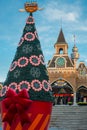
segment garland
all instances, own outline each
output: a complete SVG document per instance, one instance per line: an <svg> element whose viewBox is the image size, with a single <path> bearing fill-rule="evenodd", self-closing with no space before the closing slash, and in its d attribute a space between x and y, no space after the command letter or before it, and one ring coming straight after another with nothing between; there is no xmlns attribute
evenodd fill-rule
<svg viewBox="0 0 87 130"><path fill-rule="evenodd" d="M42 55L40 55L39 58L40 58L40 62L44 65L45 64L44 60L44 56Z"/></svg>
<svg viewBox="0 0 87 130"><path fill-rule="evenodd" d="M29 32L25 34L24 37L26 41L33 41L35 39L35 35L31 32Z"/></svg>
<svg viewBox="0 0 87 130"><path fill-rule="evenodd" d="M15 61L11 64L10 71L13 71L17 66L17 61Z"/></svg>
<svg viewBox="0 0 87 130"><path fill-rule="evenodd" d="M14 82L8 85L10 86L7 86L15 91L17 90L17 84L18 83Z"/></svg>
<svg viewBox="0 0 87 130"><path fill-rule="evenodd" d="M31 88L35 91L39 91L38 92L42 90L42 88L45 92L49 92L47 91L51 90L51 86L50 86L49 82L48 82L45 80L44 79L41 83L40 81L35 79L34 81L33 79L31 83L30 83L27 81L22 81L18 83L20 84L18 84L15 82L13 82L7 86L3 86L2 90L1 91L1 96L4 96L6 93L9 87L10 88L14 90L14 91L19 90L20 91L24 89L26 89L28 92Z"/></svg>
<svg viewBox="0 0 87 130"><path fill-rule="evenodd" d="M38 58L39 57L34 55L30 57L30 63L35 66L38 66L40 63L40 59Z"/></svg>
<svg viewBox="0 0 87 130"><path fill-rule="evenodd" d="M40 91L42 89L42 85L40 81L38 80L33 80L31 83L31 85L32 89L36 91Z"/></svg>
<svg viewBox="0 0 87 130"><path fill-rule="evenodd" d="M34 18L31 16L29 16L26 22L28 24L33 24L34 22Z"/></svg>
<svg viewBox="0 0 87 130"><path fill-rule="evenodd" d="M19 67L23 67L27 66L29 61L28 62L28 58L24 57L21 57L18 61L18 65Z"/></svg>
<svg viewBox="0 0 87 130"><path fill-rule="evenodd" d="M5 85L2 89L0 94L2 98L4 95L5 95L8 90L8 87L6 86Z"/></svg>
<svg viewBox="0 0 87 130"><path fill-rule="evenodd" d="M24 40L23 36L20 40L20 43L19 41L18 46L21 46L24 41Z"/></svg>
<svg viewBox="0 0 87 130"><path fill-rule="evenodd" d="M44 65L45 64L43 55L35 56L37 55L32 55L29 59L26 57L22 57L17 60L19 61L15 61L11 64L10 71L13 71L17 66L22 68L23 67L27 66L29 62L34 66L39 66L40 64L40 63Z"/></svg>
<svg viewBox="0 0 87 130"><path fill-rule="evenodd" d="M25 88L28 92L30 88L30 83L26 81L21 81L23 82L20 82L18 86L18 90L20 91Z"/></svg>
<svg viewBox="0 0 87 130"><path fill-rule="evenodd" d="M45 80L44 79L42 83L43 87L43 88L46 92L49 91L49 83Z"/></svg>

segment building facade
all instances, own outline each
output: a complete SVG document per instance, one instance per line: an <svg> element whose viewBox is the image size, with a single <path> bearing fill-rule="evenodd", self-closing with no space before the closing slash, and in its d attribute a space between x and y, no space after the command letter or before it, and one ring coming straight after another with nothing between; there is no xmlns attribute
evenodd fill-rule
<svg viewBox="0 0 87 130"><path fill-rule="evenodd" d="M87 103L87 68L84 62L80 62L77 67L77 62L79 58L78 48L77 48L75 44L74 45L72 49L72 53L70 57L68 54L68 44L65 39L64 34L62 29L61 28L57 41L54 46L55 48L55 53L52 58L48 63L47 69L48 71L50 81L52 86L52 90L55 97L55 104L69 104L67 103L76 104L81 102L83 103Z"/></svg>

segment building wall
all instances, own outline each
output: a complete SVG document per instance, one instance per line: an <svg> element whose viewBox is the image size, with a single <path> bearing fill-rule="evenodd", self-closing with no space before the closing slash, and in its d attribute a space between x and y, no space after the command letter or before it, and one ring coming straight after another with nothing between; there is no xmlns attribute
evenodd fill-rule
<svg viewBox="0 0 87 130"><path fill-rule="evenodd" d="M65 70L60 70L56 68L55 69L47 68L49 77L51 84L55 81L56 81L60 78L64 79L66 81L72 86L74 92L76 92L77 91L79 87L84 86L87 88L87 76L80 76L78 75L78 71L74 70L67 70L69 69Z"/></svg>

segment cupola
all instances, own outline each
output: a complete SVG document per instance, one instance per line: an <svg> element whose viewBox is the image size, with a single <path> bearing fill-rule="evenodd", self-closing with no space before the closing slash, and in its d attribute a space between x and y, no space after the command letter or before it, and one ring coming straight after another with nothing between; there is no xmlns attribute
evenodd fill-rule
<svg viewBox="0 0 87 130"><path fill-rule="evenodd" d="M63 33L63 32L61 27L60 31L57 41L54 46L56 50L56 54L67 54L68 52L68 45L66 41Z"/></svg>

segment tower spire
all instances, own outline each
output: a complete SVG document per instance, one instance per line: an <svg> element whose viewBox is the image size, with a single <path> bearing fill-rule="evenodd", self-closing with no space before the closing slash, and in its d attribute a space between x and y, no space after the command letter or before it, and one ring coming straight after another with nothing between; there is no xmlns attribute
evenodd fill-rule
<svg viewBox="0 0 87 130"><path fill-rule="evenodd" d="M76 46L76 38L75 34L73 35L74 39L74 46Z"/></svg>
<svg viewBox="0 0 87 130"><path fill-rule="evenodd" d="M68 54L68 45L66 41L63 33L62 29L61 27L60 31L57 41L54 46L56 50L56 54L60 54L61 49L63 52L63 54Z"/></svg>
<svg viewBox="0 0 87 130"><path fill-rule="evenodd" d="M59 42L65 42L66 44L65 38L61 27L60 32L57 40L57 44Z"/></svg>
<svg viewBox="0 0 87 130"><path fill-rule="evenodd" d="M76 63L79 58L78 48L76 46L76 37L77 36L73 35L74 39L74 45L72 49L72 52L71 57L74 63L74 67L76 67Z"/></svg>
<svg viewBox="0 0 87 130"><path fill-rule="evenodd" d="M62 17L61 19L61 30L62 28Z"/></svg>

